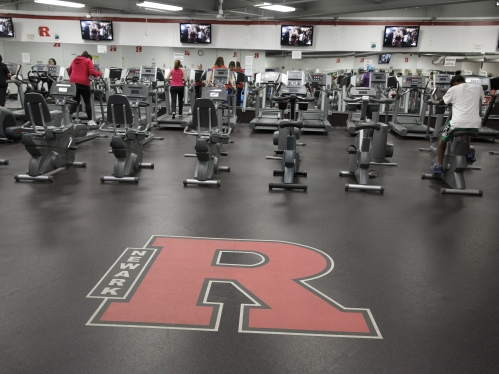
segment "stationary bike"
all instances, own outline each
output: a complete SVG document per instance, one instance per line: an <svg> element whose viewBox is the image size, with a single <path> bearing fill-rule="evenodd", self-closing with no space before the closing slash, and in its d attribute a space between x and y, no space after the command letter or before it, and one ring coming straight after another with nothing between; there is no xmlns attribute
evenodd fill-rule
<svg viewBox="0 0 499 374"><path fill-rule="evenodd" d="M25 146L26 150L31 154L27 175L14 175L16 181L28 180L31 181L53 181L53 174L54 174L70 166L82 167L86 167L86 162L74 162L75 158L75 152L77 148L75 144L75 135L73 123L64 121L59 127L46 125L52 121L51 114L43 96L38 93L27 93L25 97L25 109L28 119L33 127L33 133L23 133L22 138L22 142ZM75 102L70 98L76 96L76 87L74 83L53 83L51 90L51 95L55 100L56 104L62 106L64 114L69 111L67 105ZM38 126L43 126L43 131L39 131Z"/></svg>
<svg viewBox="0 0 499 374"><path fill-rule="evenodd" d="M349 167L348 171L340 171L339 176L353 176L357 179L357 184L345 184L345 190L376 191L382 193L384 192L384 186L374 185L370 185L369 180L374 178L378 175L369 170L371 165L390 166L396 166L396 163L380 162L372 161L372 153L375 149L373 140L375 133L382 135L382 124L378 123L379 109L379 105L369 107L369 103L378 100L368 96L364 96L360 98L345 98L344 101L351 105L362 100L362 109L360 121L354 124L355 128L352 131L358 131L355 140L355 144L346 148L349 155ZM368 106L372 112L372 116L373 122L366 122ZM379 144L390 149L386 141L386 134L385 132L384 143ZM390 151L385 151L384 156L393 154L393 145Z"/></svg>
<svg viewBox="0 0 499 374"><path fill-rule="evenodd" d="M468 166L466 160L467 146L466 137L469 136L474 138L478 136L478 131L453 131L453 139L448 143L443 161L443 173L440 175L422 173L421 179L436 179L444 181L450 188L441 188L441 194L455 194L483 196L483 190L467 189L466 186L464 171L469 170L480 170L480 167L472 166ZM444 125L444 114L448 105L438 105L438 102L426 99L426 101L430 106L430 114L431 112L431 106L435 106L435 110L437 117L434 131L430 139L431 143L429 148L420 148L421 151L430 150L431 160L431 165L437 164L438 160L438 151L439 139L443 130ZM473 154L475 149L472 149Z"/></svg>
<svg viewBox="0 0 499 374"><path fill-rule="evenodd" d="M285 127L279 127L279 129L273 133L273 144L277 146L277 150L274 150L275 154L280 154L282 155L287 147L287 138L289 131L289 129ZM278 104L278 107L281 111L281 118L285 119L285 113L288 108L289 101L285 100L277 100ZM301 131L298 127L294 127L294 135L296 140L300 140ZM298 103L300 111L306 111L308 107L308 100L307 102ZM282 157L276 156L266 156L266 159L282 160ZM296 146L306 146L306 143L296 143Z"/></svg>
<svg viewBox="0 0 499 374"><path fill-rule="evenodd" d="M225 171L229 172L230 168L226 166L219 166L219 160L221 156L221 145L229 143L230 135L223 132L221 128L221 117L223 109L228 109L227 105L220 103L217 108L213 100L204 97L196 100L193 109L193 120L191 126L197 125L197 132L191 131L185 133L196 136L195 155L186 153L185 157L192 157L194 156L198 159L194 176L194 179L186 179L183 181L184 187L190 184L201 185L214 185L218 187L221 185L221 181L212 179L218 171ZM218 92L226 94L225 88L205 88L204 90L209 89L214 96ZM207 93L203 90L203 96Z"/></svg>
<svg viewBox="0 0 499 374"><path fill-rule="evenodd" d="M306 191L308 186L304 184L293 183L295 176L307 177L307 171L300 171L300 156L296 149L296 129L300 130L303 126L303 121L294 121L295 115L295 106L297 102L309 105L307 104L315 99L299 97L294 94L287 96L273 96L271 99L279 104L280 109L287 107L288 103L291 105L291 120L283 119L279 120L278 123L279 131L287 131L286 141L286 145L282 155L282 169L273 171L273 176L283 176L283 183L269 183L269 190L273 190L273 188L292 189L299 189Z"/></svg>
<svg viewBox="0 0 499 374"><path fill-rule="evenodd" d="M139 126L133 126L134 120L130 103L128 98L124 95L118 94L114 94L109 97L107 105L107 121L113 124L114 133L110 145L115 156L115 161L112 176L100 176L100 182L113 181L138 183L140 178L130 176L140 168L154 168L154 163L142 163L143 147L145 140L149 135L149 132Z"/></svg>

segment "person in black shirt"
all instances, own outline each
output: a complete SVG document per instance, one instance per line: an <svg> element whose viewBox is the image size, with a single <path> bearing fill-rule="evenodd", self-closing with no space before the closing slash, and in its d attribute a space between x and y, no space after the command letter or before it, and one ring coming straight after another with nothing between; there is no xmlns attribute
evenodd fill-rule
<svg viewBox="0 0 499 374"><path fill-rule="evenodd" d="M6 100L6 96L8 84L7 81L12 75L10 71L6 65L2 62L3 60L2 56L0 54L0 107L5 108Z"/></svg>

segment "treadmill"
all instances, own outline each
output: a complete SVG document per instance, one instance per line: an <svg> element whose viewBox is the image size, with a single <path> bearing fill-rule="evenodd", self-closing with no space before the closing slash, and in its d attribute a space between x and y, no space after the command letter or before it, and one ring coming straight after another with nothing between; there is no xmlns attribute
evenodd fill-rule
<svg viewBox="0 0 499 374"><path fill-rule="evenodd" d="M278 130L278 121L281 120L281 111L277 108L272 107L272 100L270 99L269 108L266 108L266 104L267 98L269 98L276 94L277 87L282 83L287 84L287 76L276 72L267 72L263 73L257 73L255 85L258 88L264 86L264 90L257 90L258 96L256 97L255 108L255 118L250 121L249 128L253 130L265 130L274 132ZM263 92L263 97L260 101L260 93Z"/></svg>
<svg viewBox="0 0 499 374"><path fill-rule="evenodd" d="M401 90L405 92L397 93L397 98L395 102L392 120L388 122L390 130L403 137L410 137L425 138L427 131L426 126L424 122L426 115L427 104L424 102L423 98L426 91L427 82L427 78L419 76L403 76ZM408 114L400 114L402 106L408 111ZM411 110L414 114L410 114Z"/></svg>
<svg viewBox="0 0 499 374"><path fill-rule="evenodd" d="M317 109L309 109L300 113L303 124L302 133L316 133L327 134L332 131L332 127L328 120L330 102L328 90L331 90L331 76L320 73L312 73L307 75L306 82L311 85L311 87L320 91L318 102ZM290 84L292 77L292 72L288 72L288 85Z"/></svg>
<svg viewBox="0 0 499 374"><path fill-rule="evenodd" d="M353 103L347 103L348 116L346 122L347 129L350 135L355 136L359 131L355 126L360 122L361 114L356 112L360 109L362 109L363 102L361 101ZM361 98L364 96L368 96L371 98L377 98L377 90L373 87L358 87L350 86L347 92L347 98ZM370 102L367 106L368 113L371 113L374 107L379 107L380 104Z"/></svg>
<svg viewBox="0 0 499 374"><path fill-rule="evenodd" d="M190 100L190 106L189 110L188 115L182 117L181 126L184 129L192 124L193 117L192 112L196 98L196 94L195 87L194 83L202 83L203 77L206 71L202 70L190 70L190 76L188 79L189 90ZM164 99L168 101L168 108L169 106L169 97Z"/></svg>
<svg viewBox="0 0 499 374"><path fill-rule="evenodd" d="M487 77L481 76L472 75L470 76L465 76L466 83L474 85L481 85L485 94L486 95L490 95L491 89L491 79ZM498 139L499 135L498 131L488 127L482 126L479 131L476 139L489 140L493 140ZM483 103L480 103L480 117L484 118L483 107Z"/></svg>
<svg viewBox="0 0 499 374"><path fill-rule="evenodd" d="M178 113L178 108L172 108L170 98L170 86L169 82L165 82L165 101L166 113L158 117L156 121L158 128L173 128L182 129L186 127L183 124L183 117L187 114L183 114L181 117ZM184 88L184 99L183 106L186 107L191 104L191 100L189 94L189 87L186 85ZM191 76L191 69L183 69L186 73L187 78ZM176 114L176 118L172 118L174 110ZM166 71L165 74L169 74Z"/></svg>
<svg viewBox="0 0 499 374"><path fill-rule="evenodd" d="M19 110L24 110L24 90L22 87L22 77L21 73L22 69L22 65L19 64L6 62L6 65L12 75L12 77L6 81L8 85L12 84L16 84L18 100L14 101L6 101L6 108L12 111Z"/></svg>
<svg viewBox="0 0 499 374"><path fill-rule="evenodd" d="M222 116L221 120L222 126L221 131L226 134L230 134L235 127L237 122L236 107L237 83L236 85L237 77L227 68L216 68L213 72L213 82L212 82L215 87L226 87L231 83L234 87L232 94L228 95L226 99L228 104L228 108L221 109L220 112Z"/></svg>

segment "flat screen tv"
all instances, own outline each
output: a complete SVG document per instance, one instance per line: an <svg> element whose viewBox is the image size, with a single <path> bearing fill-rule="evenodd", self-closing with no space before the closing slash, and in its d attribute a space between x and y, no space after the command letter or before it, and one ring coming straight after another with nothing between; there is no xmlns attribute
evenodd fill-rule
<svg viewBox="0 0 499 374"><path fill-rule="evenodd" d="M383 54L379 56L379 64L389 64L392 56L391 54Z"/></svg>
<svg viewBox="0 0 499 374"><path fill-rule="evenodd" d="M383 47L417 47L420 33L420 26L385 26L384 38Z"/></svg>
<svg viewBox="0 0 499 374"><path fill-rule="evenodd" d="M180 23L180 43L187 43L210 44L211 42L212 35L211 28L211 24L200 24Z"/></svg>
<svg viewBox="0 0 499 374"><path fill-rule="evenodd" d="M312 46L313 42L313 26L303 26L283 25L281 28L281 45L288 46Z"/></svg>
<svg viewBox="0 0 499 374"><path fill-rule="evenodd" d="M4 18L0 18L0 37L14 37L14 28L13 24L12 19L11 17L2 17Z"/></svg>
<svg viewBox="0 0 499 374"><path fill-rule="evenodd" d="M112 21L90 20L80 20L82 39L86 40L103 41L110 41L114 40L113 25Z"/></svg>

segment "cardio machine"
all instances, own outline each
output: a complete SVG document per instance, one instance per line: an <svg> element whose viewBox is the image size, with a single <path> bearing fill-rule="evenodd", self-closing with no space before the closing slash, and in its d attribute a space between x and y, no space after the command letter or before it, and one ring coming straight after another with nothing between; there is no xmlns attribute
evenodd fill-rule
<svg viewBox="0 0 499 374"><path fill-rule="evenodd" d="M256 74L255 90L256 94L255 107L255 118L252 119L249 124L249 128L253 130L269 130L274 131L278 130L278 121L282 119L280 110L272 107L272 99L279 89L281 83L287 84L287 77L286 75L274 72L266 72ZM270 98L270 107L266 108L267 98L268 94Z"/></svg>
<svg viewBox="0 0 499 374"><path fill-rule="evenodd" d="M474 85L478 85L482 86L485 95L489 95L492 89L491 86L492 83L491 78L487 77L470 75L472 76L465 76L466 83ZM499 138L499 131L493 129L485 126L486 120L479 130L478 134L477 139L490 140L494 140ZM483 119L483 105L480 105L480 115Z"/></svg>
<svg viewBox="0 0 499 374"><path fill-rule="evenodd" d="M429 81L427 83L425 77L417 76L402 76L402 87L399 88L393 111L392 120L387 123L391 131L403 137L415 137L424 138L427 131L427 127L424 123L426 115L426 106L424 101L424 97ZM404 115L400 114L402 107L406 108L407 114Z"/></svg>
<svg viewBox="0 0 499 374"><path fill-rule="evenodd" d="M228 109L228 105L224 103L227 97L224 85L220 87L207 87L203 89L202 98L196 100L193 109L193 120L191 125L191 129L186 128L184 133L196 136L195 154L186 154L185 157L197 157L197 162L194 179L186 179L183 181L184 187L190 184L201 185L214 185L218 187L221 185L221 181L212 179L218 171L230 172L230 167L224 166L219 166L219 160L222 155L226 155L221 149L222 144L228 144L230 136L222 131L221 117L223 109ZM197 130L192 129L195 125Z"/></svg>
<svg viewBox="0 0 499 374"><path fill-rule="evenodd" d="M332 85L331 76L320 73L313 73L308 75L307 82L308 87L319 91L319 95L317 109L310 109L301 113L304 126L302 130L303 133L307 132L328 134L333 129L328 120L330 103L330 95L335 97L338 91L337 89L332 89Z"/></svg>
<svg viewBox="0 0 499 374"><path fill-rule="evenodd" d="M278 125L280 130L287 130L288 134L286 138L286 146L282 154L281 170L273 170L273 176L283 176L283 183L269 183L269 189L271 192L274 188L287 189L291 190L296 189L307 191L307 184L302 184L294 183L294 178L297 176L307 177L307 171L300 171L300 156L296 149L296 129L300 130L303 126L303 121L295 121L295 107L297 103L308 106L309 102L314 101L314 98L301 98L295 94L280 96L274 96L270 99L277 102L281 110L286 109L289 103L290 107L291 120L279 120Z"/></svg>
<svg viewBox="0 0 499 374"><path fill-rule="evenodd" d="M193 118L193 110L196 99L196 88L195 84L201 84L203 79L205 76L205 70L190 70L190 76L186 85L187 85L190 98L189 99L190 105L188 114L183 116L181 119L181 123L180 127L185 128L190 126L192 122ZM165 98L165 102L167 103L167 107L169 109L170 102L170 98ZM170 110L167 108L167 112ZM178 127L176 124L174 127Z"/></svg>
<svg viewBox="0 0 499 374"><path fill-rule="evenodd" d="M298 119L295 119L296 115L291 116L292 120L296 120L303 124L303 114L307 112L309 102L314 100L307 100L307 90L305 86L293 85L282 86L281 95L282 97L287 98L292 95L296 95L301 102L298 104L299 114ZM287 147L288 137L290 131L288 127L279 127L280 128L274 132L273 139L273 144L277 146L277 150L273 151L277 154L283 154ZM276 101L281 112L281 118L285 118L285 114L288 110L289 100L285 100L278 98ZM294 127L293 132L294 130L295 141L299 139L304 127ZM282 157L276 156L266 156L266 159L277 160L282 160ZM296 146L305 146L305 143L295 143ZM292 109L296 111L296 108Z"/></svg>
<svg viewBox="0 0 499 374"><path fill-rule="evenodd" d="M453 131L453 139L447 145L443 161L443 173L440 175L422 173L421 179L435 179L440 180L447 184L450 188L440 188L441 194L455 194L483 196L483 190L467 189L464 172L467 170L481 170L481 167L471 166L467 166L466 155L466 136L476 138L478 134L476 131ZM440 105L430 98L426 100L430 107L435 106L435 111L437 116L433 133L430 139L430 148L420 148L421 152L426 150L430 152L431 160L431 165L435 165L438 160L438 151L439 139L443 130L444 124L444 115L448 105Z"/></svg>
<svg viewBox="0 0 499 374"><path fill-rule="evenodd" d="M183 121L185 116L185 113L180 117L178 107L172 108L170 98L170 82L165 82L165 103L166 113L158 117L156 121L158 128L185 128ZM191 103L191 97L189 94L190 85L184 85L184 91L183 112ZM183 70L186 74L186 78L191 76L191 70L183 68ZM173 117L173 113L177 113L174 119Z"/></svg>
<svg viewBox="0 0 499 374"><path fill-rule="evenodd" d="M18 174L14 176L16 181L53 181L53 174L63 170L70 166L81 167L86 167L86 162L75 162L75 152L77 148L75 144L75 133L73 124L70 122L56 127L48 124L52 121L51 114L43 96L38 93L28 93L25 97L25 109L33 129L33 133L23 133L22 138L22 142L27 150L31 155L28 167L27 175ZM75 103L72 99L76 94L76 87L74 83L53 83L51 90L51 95L55 100L56 104L62 106L64 112L69 112L67 105ZM36 126L42 126L42 131Z"/></svg>
<svg viewBox="0 0 499 374"><path fill-rule="evenodd" d="M363 108L364 102L360 102L362 97L367 96L371 98L377 98L377 93L375 87L357 87L350 85L347 90L347 96L342 100L347 104L348 116L346 122L347 130L351 136L355 136L358 132L357 124L362 120L362 116L356 111L360 108ZM379 109L379 105L376 103L367 102L368 108L368 112L370 113L374 112L373 108Z"/></svg>
<svg viewBox="0 0 499 374"><path fill-rule="evenodd" d="M358 184L345 184L345 190L375 191L383 193L385 188L379 185L372 185L368 182L378 175L369 169L371 165L386 166L398 166L394 163L384 162L386 157L392 157L394 145L386 140L388 130L386 124L378 123L379 113L379 104L384 101L368 96L364 96L359 98L348 98L344 99L349 106L362 100L362 110L360 120L355 126L358 133L355 139L355 144L346 148L349 155L349 167L348 171L340 171L339 176L352 176L356 178ZM372 123L366 120L368 115L372 117ZM377 159L373 161L373 154L377 155ZM368 105L373 102L375 105Z"/></svg>
<svg viewBox="0 0 499 374"><path fill-rule="evenodd" d="M109 97L107 105L107 117L108 122L113 124L114 135L110 143L115 160L112 176L100 176L101 182L112 181L139 183L139 178L130 176L140 168L154 168L154 164L150 163L142 163L143 147L148 136L148 131L135 122L130 101L125 95L119 94L114 94Z"/></svg>

